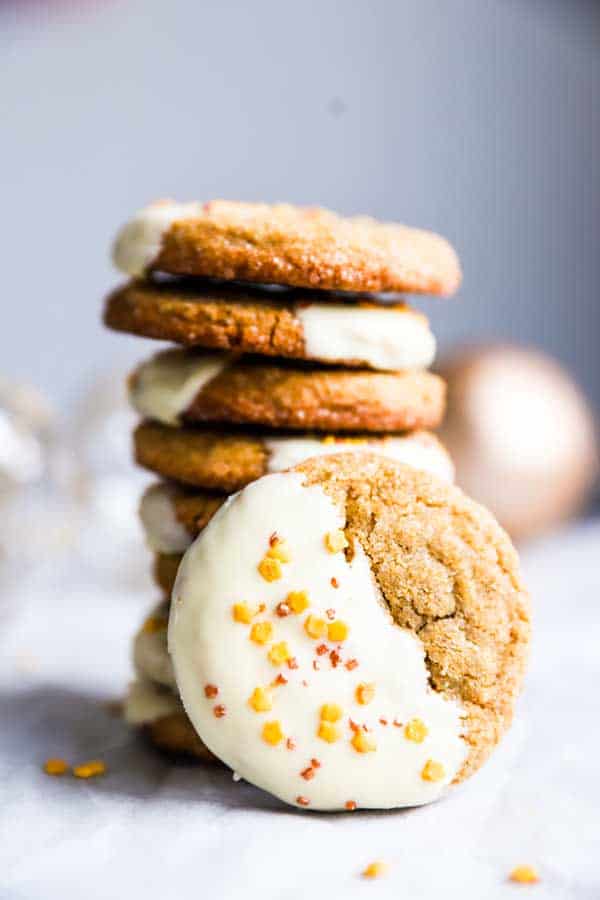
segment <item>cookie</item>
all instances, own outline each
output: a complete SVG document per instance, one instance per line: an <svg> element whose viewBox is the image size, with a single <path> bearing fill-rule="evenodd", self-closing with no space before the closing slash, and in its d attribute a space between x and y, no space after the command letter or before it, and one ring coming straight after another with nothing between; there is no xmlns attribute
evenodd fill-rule
<svg viewBox="0 0 600 900"><path fill-rule="evenodd" d="M171 754L189 756L205 762L217 762L216 758L201 741L186 715L183 706L175 693L149 681L137 680L130 685L123 706L124 717L129 723L142 729L155 747Z"/></svg>
<svg viewBox="0 0 600 900"><path fill-rule="evenodd" d="M314 302L314 294L292 291L261 291L236 285L224 286L169 283L131 282L110 295L106 304L104 320L109 327L145 337L171 341L181 345L341 364L347 367L367 367L379 370L417 370L429 367L434 360L436 344L426 318L403 304L385 305L370 303Z"/></svg>
<svg viewBox="0 0 600 900"><path fill-rule="evenodd" d="M303 367L284 363L268 364L257 358L236 359L226 354L168 350L154 356L135 371L130 380L130 401L142 416L170 425L204 422L218 422L255 425L275 428L329 431L397 431L435 427L444 415L445 385L441 378L428 372L386 373L369 371Z"/></svg>
<svg viewBox="0 0 600 900"><path fill-rule="evenodd" d="M528 597L520 577L518 558L508 537L491 515L457 488L434 477L371 453L314 458L287 472L265 476L242 490L214 517L184 556L171 606L168 641L179 693L196 731L212 752L247 780L294 805L315 809L391 808L429 803L477 769L509 726L524 673L530 634Z"/></svg>
<svg viewBox="0 0 600 900"><path fill-rule="evenodd" d="M218 200L208 203L177 203L170 201L154 203L138 212L118 233L113 254L116 267L137 279L154 270L177 275L189 275L335 291L368 292L408 292L450 295L456 291L461 281L460 265L455 252L446 240L433 233L396 224L383 224L367 217L343 218L326 209L234 202Z"/></svg>
<svg viewBox="0 0 600 900"><path fill-rule="evenodd" d="M134 432L134 449L136 461L142 466L162 476L191 486L225 492L233 492L265 474L289 468L312 456L329 454L342 451L355 452L367 450L380 453L416 467L425 469L449 480L454 476L452 463L442 444L429 432L419 431L403 436L357 435L345 437L338 435L304 435L300 436L218 430L206 427L174 428L154 422L142 422Z"/></svg>
<svg viewBox="0 0 600 900"><path fill-rule="evenodd" d="M168 554L156 553L154 557L153 570L153 577L155 582L167 598L171 596L178 569L182 559L182 554Z"/></svg>
<svg viewBox="0 0 600 900"><path fill-rule="evenodd" d="M148 486L140 502L140 516L149 548L159 554L182 554L225 501L228 495L200 490L190 490L170 482L161 482ZM303 438L295 439L275 438L279 443L275 453L271 452L267 464L267 471L281 471L314 456L345 452L362 452L366 449L434 474L448 481L453 480L453 465L444 448L434 436L426 432L417 432L405 437L389 437L376 440L327 438L323 440L316 438Z"/></svg>

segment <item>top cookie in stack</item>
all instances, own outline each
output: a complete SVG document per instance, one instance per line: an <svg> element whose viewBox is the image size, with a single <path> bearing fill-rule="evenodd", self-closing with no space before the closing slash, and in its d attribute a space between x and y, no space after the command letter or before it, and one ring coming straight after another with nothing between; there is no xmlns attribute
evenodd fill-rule
<svg viewBox="0 0 600 900"><path fill-rule="evenodd" d="M372 449L450 479L453 468L443 447L427 430L438 426L444 411L445 387L440 378L426 371L435 354L435 341L425 317L397 299L400 292L451 295L461 282L460 266L453 248L438 235L396 224L381 224L367 217L342 218L324 209L216 201L207 204L160 202L141 210L119 232L114 249L115 265L134 279L110 294L104 320L113 329L180 344L181 348L164 351L140 366L130 379L131 401L144 419L134 435L137 462L180 486L156 487L141 508L151 545L161 554L182 553L182 526L191 539L206 519L179 515L187 500L215 510L224 496L268 472L289 467L310 456L342 449ZM177 527L165 536L164 510L168 508Z"/></svg>

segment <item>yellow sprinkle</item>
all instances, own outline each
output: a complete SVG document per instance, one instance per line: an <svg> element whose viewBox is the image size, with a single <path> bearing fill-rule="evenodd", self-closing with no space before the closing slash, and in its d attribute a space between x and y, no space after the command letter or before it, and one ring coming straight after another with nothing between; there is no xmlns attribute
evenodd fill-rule
<svg viewBox="0 0 600 900"><path fill-rule="evenodd" d="M268 691L262 687L256 687L253 692L248 701L249 705L257 712L264 712L272 710L272 702Z"/></svg>
<svg viewBox="0 0 600 900"><path fill-rule="evenodd" d="M342 708L337 703L327 703L322 705L320 712L320 719L323 721L335 723L341 719L343 714Z"/></svg>
<svg viewBox="0 0 600 900"><path fill-rule="evenodd" d="M281 563L279 560L268 556L265 556L258 565L258 571L266 581L271 582L281 579L283 573Z"/></svg>
<svg viewBox="0 0 600 900"><path fill-rule="evenodd" d="M266 722L262 730L262 738L267 743L274 746L278 744L284 737L282 729L279 721L275 720L276 721Z"/></svg>
<svg viewBox="0 0 600 900"><path fill-rule="evenodd" d="M352 745L357 752L362 753L374 752L376 749L376 741L362 729L360 729L355 732L351 742Z"/></svg>
<svg viewBox="0 0 600 900"><path fill-rule="evenodd" d="M309 607L310 603L307 591L293 591L288 594L285 602L295 614L299 614Z"/></svg>
<svg viewBox="0 0 600 900"><path fill-rule="evenodd" d="M314 639L319 639L325 635L327 628L327 624L325 620L311 614L306 619L304 623L304 629L308 636Z"/></svg>
<svg viewBox="0 0 600 900"><path fill-rule="evenodd" d="M273 665L280 665L287 661L290 657L290 653L289 648L286 642L282 641L272 646L268 653L268 658Z"/></svg>
<svg viewBox="0 0 600 900"><path fill-rule="evenodd" d="M327 550L331 553L336 553L343 550L349 546L348 542L342 529L326 533L324 540Z"/></svg>
<svg viewBox="0 0 600 900"><path fill-rule="evenodd" d="M407 723L404 730L404 735L406 739L417 743L422 743L428 734L428 729L422 720L418 718L414 718Z"/></svg>
<svg viewBox="0 0 600 900"><path fill-rule="evenodd" d="M256 613L256 611L252 609L245 603L235 603L232 608L232 613L233 619L237 622L245 624L250 624L251 620Z"/></svg>
<svg viewBox="0 0 600 900"><path fill-rule="evenodd" d="M287 563L291 561L291 551L288 542L278 538L269 549L266 556L284 563Z"/></svg>
<svg viewBox="0 0 600 900"><path fill-rule="evenodd" d="M69 770L69 766L66 761L60 758L49 758L44 764L43 769L46 774L55 776L59 776L65 774Z"/></svg>
<svg viewBox="0 0 600 900"><path fill-rule="evenodd" d="M261 645L265 644L272 638L273 632L273 627L271 623L267 621L260 621L253 624L250 633L250 640Z"/></svg>
<svg viewBox="0 0 600 900"><path fill-rule="evenodd" d="M349 626L341 620L336 620L328 624L327 630L328 634L328 639L333 642L341 642L347 639L349 632Z"/></svg>
<svg viewBox="0 0 600 900"><path fill-rule="evenodd" d="M322 721L319 726L317 733L318 737L328 743L333 743L340 739L340 733L336 726L327 721Z"/></svg>
<svg viewBox="0 0 600 900"><path fill-rule="evenodd" d="M85 779L105 774L106 770L105 763L100 760L92 760L74 767L73 770L74 777Z"/></svg>
<svg viewBox="0 0 600 900"><path fill-rule="evenodd" d="M521 865L514 868L509 875L510 880L517 883L526 884L536 883L540 880L537 871L532 867L528 865Z"/></svg>
<svg viewBox="0 0 600 900"><path fill-rule="evenodd" d="M356 688L355 693L355 697L357 702L362 705L367 705L374 699L375 693L375 683L359 683Z"/></svg>
<svg viewBox="0 0 600 900"><path fill-rule="evenodd" d="M372 879L378 878L386 874L388 868L386 864L380 861L369 863L362 872L362 877Z"/></svg>
<svg viewBox="0 0 600 900"><path fill-rule="evenodd" d="M156 616L149 616L145 621L143 625L143 631L146 633L154 633L167 628L167 620L164 618Z"/></svg>
<svg viewBox="0 0 600 900"><path fill-rule="evenodd" d="M429 759L425 764L421 773L421 777L424 781L437 782L443 779L445 775L445 771L442 764L433 760Z"/></svg>

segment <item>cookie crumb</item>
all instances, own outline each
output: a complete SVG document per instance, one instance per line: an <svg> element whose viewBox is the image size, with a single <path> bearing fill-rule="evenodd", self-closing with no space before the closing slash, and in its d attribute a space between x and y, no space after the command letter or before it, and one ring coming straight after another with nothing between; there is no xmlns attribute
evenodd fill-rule
<svg viewBox="0 0 600 900"><path fill-rule="evenodd" d="M351 811L356 810L357 806L357 805L356 801L352 800L347 800L344 806L346 810Z"/></svg>
<svg viewBox="0 0 600 900"><path fill-rule="evenodd" d="M376 861L367 865L361 874L363 878L375 879L383 876L387 871L387 865L380 861Z"/></svg>
<svg viewBox="0 0 600 900"><path fill-rule="evenodd" d="M49 758L44 762L43 770L47 775L60 776L68 772L70 767L64 759L60 758Z"/></svg>
<svg viewBox="0 0 600 900"><path fill-rule="evenodd" d="M289 616L291 613L291 609L286 603L282 601L276 606L275 611L277 616L281 618Z"/></svg>
<svg viewBox="0 0 600 900"><path fill-rule="evenodd" d="M510 872L509 880L516 883L525 884L531 884L539 882L540 878L536 870L532 866L526 865L519 865Z"/></svg>
<svg viewBox="0 0 600 900"><path fill-rule="evenodd" d="M73 767L73 775L78 778L85 779L105 774L106 770L106 766L104 762L100 760L91 760Z"/></svg>

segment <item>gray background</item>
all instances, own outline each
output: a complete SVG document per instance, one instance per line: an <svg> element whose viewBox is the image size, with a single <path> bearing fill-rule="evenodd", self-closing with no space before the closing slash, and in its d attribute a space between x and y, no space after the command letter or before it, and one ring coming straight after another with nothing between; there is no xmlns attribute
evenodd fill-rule
<svg viewBox="0 0 600 900"><path fill-rule="evenodd" d="M439 230L455 243L463 259L466 281L456 301L421 300L443 345L492 335L537 343L565 360L598 403L600 394L598 285L600 281L598 160L600 148L600 5L579 0L438 0L286 3L281 0L206 3L187 0L70 4L64 0L51 9L39 3L0 4L2 67L0 82L3 263L1 371L33 381L65 405L81 394L96 372L127 364L147 352L141 341L102 332L99 321L101 295L118 280L107 258L114 229L135 209L153 198L203 199L219 197L323 203L341 211L369 213Z"/></svg>

